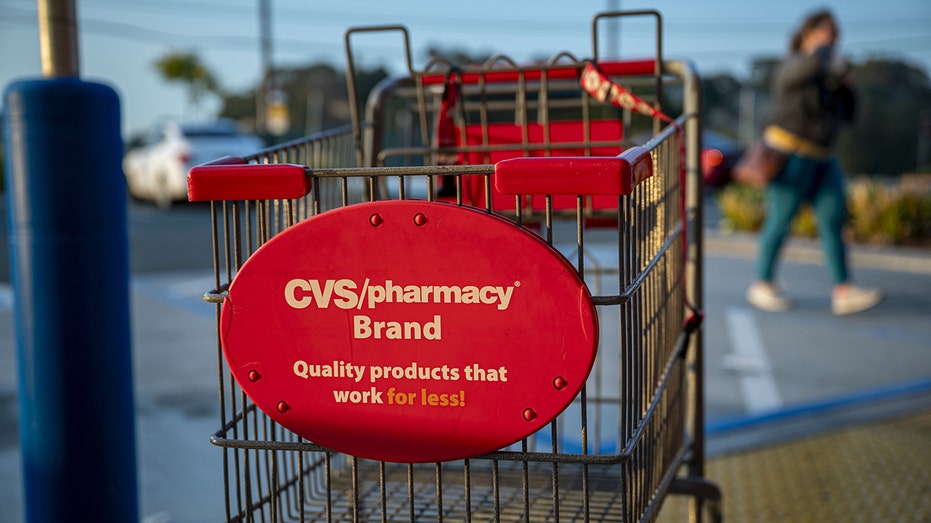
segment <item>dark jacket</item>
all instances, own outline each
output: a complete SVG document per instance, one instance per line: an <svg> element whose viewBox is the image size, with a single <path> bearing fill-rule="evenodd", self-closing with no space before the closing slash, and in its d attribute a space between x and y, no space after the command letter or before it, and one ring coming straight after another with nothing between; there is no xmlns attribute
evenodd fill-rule
<svg viewBox="0 0 931 523"><path fill-rule="evenodd" d="M843 82L840 74L832 73L829 68L831 49L824 46L808 56L797 53L793 53L786 58L775 75L773 86L774 99L770 123L786 130L823 147L831 147L835 141L839 126L843 122L851 120L855 109L855 97L853 91Z"/></svg>

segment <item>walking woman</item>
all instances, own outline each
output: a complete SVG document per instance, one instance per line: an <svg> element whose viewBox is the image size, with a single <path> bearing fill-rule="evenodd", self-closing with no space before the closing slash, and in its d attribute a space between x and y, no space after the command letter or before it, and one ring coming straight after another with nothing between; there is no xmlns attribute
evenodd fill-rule
<svg viewBox="0 0 931 523"><path fill-rule="evenodd" d="M747 301L761 310L778 312L790 309L793 304L780 291L774 280L778 256L793 219L802 202L810 201L816 215L820 240L833 284L832 311L835 315L853 314L872 308L882 300L882 293L876 289L865 289L853 284L849 275L842 230L846 217L846 208L844 176L832 151L839 126L852 118L855 104L854 94L846 80L846 67L836 54L838 28L830 11L819 11L807 17L792 37L790 52L776 73L773 86L774 100L770 122L764 131L763 139L768 146L787 155L781 170L765 189L766 215L762 229L756 273L757 280L747 290Z"/></svg>

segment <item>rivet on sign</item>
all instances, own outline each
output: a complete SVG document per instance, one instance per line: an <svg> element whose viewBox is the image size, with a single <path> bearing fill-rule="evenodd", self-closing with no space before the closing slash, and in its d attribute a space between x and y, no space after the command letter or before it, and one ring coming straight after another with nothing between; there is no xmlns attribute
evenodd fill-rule
<svg viewBox="0 0 931 523"><path fill-rule="evenodd" d="M414 217L414 223L418 226L422 226L426 224L427 220L426 216L422 213L417 213Z"/></svg>
<svg viewBox="0 0 931 523"><path fill-rule="evenodd" d="M380 215L376 213L371 215L369 220L371 225L374 227L378 227L379 226L383 223L383 219Z"/></svg>
<svg viewBox="0 0 931 523"><path fill-rule="evenodd" d="M568 385L567 380L561 376L557 376L553 381L553 385L557 390L561 390L565 389Z"/></svg>
<svg viewBox="0 0 931 523"><path fill-rule="evenodd" d="M277 405L277 411L282 414L286 413L290 408L290 406L284 401L279 401Z"/></svg>
<svg viewBox="0 0 931 523"><path fill-rule="evenodd" d="M260 380L262 376L261 375L257 370L250 370L248 373L248 377L249 381L254 382L256 382Z"/></svg>
<svg viewBox="0 0 931 523"><path fill-rule="evenodd" d="M537 417L537 413L531 408L528 408L524 410L522 414L523 418L527 421L532 421Z"/></svg>

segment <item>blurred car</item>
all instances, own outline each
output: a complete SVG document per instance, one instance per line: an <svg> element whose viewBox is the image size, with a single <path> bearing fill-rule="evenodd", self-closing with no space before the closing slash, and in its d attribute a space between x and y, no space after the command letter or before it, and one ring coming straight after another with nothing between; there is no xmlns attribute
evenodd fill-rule
<svg viewBox="0 0 931 523"><path fill-rule="evenodd" d="M702 137L701 168L704 184L710 187L719 188L728 184L732 179L731 172L734 166L739 160L742 153L742 149L735 140L715 131L703 130Z"/></svg>
<svg viewBox="0 0 931 523"><path fill-rule="evenodd" d="M130 140L123 161L123 168L129 194L136 199L152 201L161 207L167 207L177 201L187 200L187 172L192 167L227 155L243 156L255 153L264 147L263 141L254 134L242 132L233 120L222 120L206 123L181 123L171 120L159 122L148 134Z"/></svg>

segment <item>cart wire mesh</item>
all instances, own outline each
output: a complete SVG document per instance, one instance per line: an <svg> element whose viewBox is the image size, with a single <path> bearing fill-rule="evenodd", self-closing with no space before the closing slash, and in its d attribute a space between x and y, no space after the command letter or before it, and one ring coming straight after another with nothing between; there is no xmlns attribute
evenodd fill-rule
<svg viewBox="0 0 931 523"><path fill-rule="evenodd" d="M254 167L246 181L262 183L262 165L300 165L308 181L306 195L261 198L209 196L213 227L214 287L204 299L216 304L218 325L227 288L250 255L277 234L307 218L355 203L388 199L442 200L505 216L538 235L569 258L590 289L598 312L601 339L593 372L573 403L544 430L497 452L462 460L432 464L381 463L338 453L297 436L277 424L250 401L226 367L217 330L217 355L220 428L210 440L222 449L227 521L397 522L402 521L655 521L667 493L691 495L691 520L701 520L704 505L718 518L720 491L703 477L701 332L688 305L701 306L700 257L700 200L697 180L698 106L697 77L686 63L658 59L600 66L658 107L667 81L684 91L682 115L665 128L651 121L648 140L636 144L649 159L650 173L625 195L551 194L504 195L495 189L495 162L513 157L616 156L634 146L626 134L638 117L603 105L579 88L578 79L584 63L565 53L548 62L524 69L502 55L477 68L439 62L381 85L369 99L364 119L354 110L354 124L261 151L241 162ZM453 121L459 140L439 146L433 135L452 82L458 82ZM200 173L197 167L191 172L192 195ZM456 158L445 166L438 160Z"/></svg>

